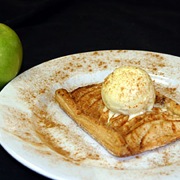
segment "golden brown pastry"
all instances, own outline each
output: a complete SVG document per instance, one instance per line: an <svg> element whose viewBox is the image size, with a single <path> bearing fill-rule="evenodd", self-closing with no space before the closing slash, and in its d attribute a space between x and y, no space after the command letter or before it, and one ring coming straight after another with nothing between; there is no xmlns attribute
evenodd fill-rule
<svg viewBox="0 0 180 180"><path fill-rule="evenodd" d="M55 94L55 98L58 103L63 110L84 130L89 134L103 146L111 153L116 156L123 157L133 155L162 146L175 141L180 138L180 105L156 91L156 96L155 103L153 109L135 117L129 120L129 116L121 114L115 117L109 118L109 110L106 109L101 97L101 88L102 84L96 84L78 88L71 92L67 92L67 90L63 89L58 89Z"/></svg>

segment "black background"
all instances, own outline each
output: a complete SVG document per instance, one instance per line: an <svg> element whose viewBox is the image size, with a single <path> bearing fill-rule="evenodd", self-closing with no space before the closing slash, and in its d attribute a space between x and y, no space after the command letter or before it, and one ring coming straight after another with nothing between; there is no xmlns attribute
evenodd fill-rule
<svg viewBox="0 0 180 180"><path fill-rule="evenodd" d="M118 49L143 50L159 52L173 55L180 56L180 11L179 0L171 0L167 1L159 0L144 1L128 0L103 0L74 1L58 0L38 0L34 1L30 0L0 0L0 22L8 25L16 31L22 42L24 55L22 67L20 73L34 66L43 62L57 57L75 53L97 50ZM46 178L28 169L15 160L0 146L0 179L32 179L46 179Z"/></svg>

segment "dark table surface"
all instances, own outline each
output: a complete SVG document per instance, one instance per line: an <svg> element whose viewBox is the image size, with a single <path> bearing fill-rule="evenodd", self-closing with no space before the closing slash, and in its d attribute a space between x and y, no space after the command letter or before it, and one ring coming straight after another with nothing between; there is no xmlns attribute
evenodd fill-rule
<svg viewBox="0 0 180 180"><path fill-rule="evenodd" d="M24 54L22 67L20 73L21 73L34 66L51 59L62 56L75 53L97 50L118 49L143 50L158 52L180 56L180 19L179 0L171 0L167 1L159 0L144 1L128 0L112 0L96 1L92 0L86 1L46 0L38 0L34 1L24 0L5 0L0 2L0 22L8 25L16 31L22 41ZM43 179L48 179L27 168L18 162L12 157L0 146L0 179L24 179L28 180Z"/></svg>

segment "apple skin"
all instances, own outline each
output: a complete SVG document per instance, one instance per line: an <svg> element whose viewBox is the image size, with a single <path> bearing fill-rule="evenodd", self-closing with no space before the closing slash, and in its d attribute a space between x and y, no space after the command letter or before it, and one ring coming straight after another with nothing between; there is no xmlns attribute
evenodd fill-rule
<svg viewBox="0 0 180 180"><path fill-rule="evenodd" d="M4 24L0 23L0 89L2 89L4 85L14 78L18 73L21 67L23 55L23 50L21 42L18 36L15 31L8 26Z"/></svg>

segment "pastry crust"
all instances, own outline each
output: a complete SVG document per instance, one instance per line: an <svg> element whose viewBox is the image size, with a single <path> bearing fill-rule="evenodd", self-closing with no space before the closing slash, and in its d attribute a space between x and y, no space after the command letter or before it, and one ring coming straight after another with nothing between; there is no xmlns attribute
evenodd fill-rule
<svg viewBox="0 0 180 180"><path fill-rule="evenodd" d="M179 139L180 137L180 105L165 96L161 95L158 91L156 94L156 100L154 108L150 111L143 114L135 117L129 120L129 116L125 115L120 115L116 117L109 118L109 110L106 109L101 97L101 84L95 84L75 89L74 91L70 92L64 89L60 89L56 90L55 94L55 98L59 105L77 124L97 141L103 146L112 154L119 157L124 157L133 155L141 153L170 143Z"/></svg>

